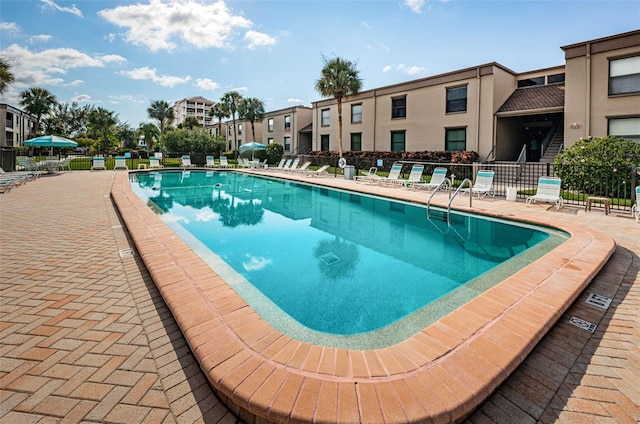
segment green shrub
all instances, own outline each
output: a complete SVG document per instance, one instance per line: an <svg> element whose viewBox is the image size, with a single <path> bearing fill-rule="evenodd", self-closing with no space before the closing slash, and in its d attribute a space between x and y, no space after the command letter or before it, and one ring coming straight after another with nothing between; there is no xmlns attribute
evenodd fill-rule
<svg viewBox="0 0 640 424"><path fill-rule="evenodd" d="M258 151L259 155L257 157L262 160L267 159L268 164L275 164L279 162L282 157L284 153L284 149L282 145L278 143L272 143L267 145L267 149Z"/></svg>
<svg viewBox="0 0 640 424"><path fill-rule="evenodd" d="M611 136L591 137L580 139L570 148L555 157L556 173L562 180L564 185L571 190L580 191L591 195L610 196L616 193L620 184L630 183L629 178L631 165L640 165L640 143Z"/></svg>

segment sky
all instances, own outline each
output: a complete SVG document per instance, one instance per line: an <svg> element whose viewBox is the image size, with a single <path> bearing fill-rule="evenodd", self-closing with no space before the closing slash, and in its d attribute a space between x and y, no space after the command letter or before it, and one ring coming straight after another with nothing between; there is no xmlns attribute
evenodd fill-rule
<svg viewBox="0 0 640 424"><path fill-rule="evenodd" d="M20 92L35 86L46 88L62 103L89 104L116 112L119 120L135 127L150 120L146 111L153 100L165 100L171 104L184 98L198 96L217 102L227 91L235 90L245 97L255 97L264 101L266 112L298 105L308 106L323 98L313 89L325 59L337 56L354 62L363 81L362 91L495 62L517 72L525 72L564 64L563 46L640 29L640 0L599 0L585 1L516 0L506 1L466 0L243 0L239 1L185 0L1 0L0 5L0 55L9 61L15 80L0 97L0 102L19 107Z"/></svg>

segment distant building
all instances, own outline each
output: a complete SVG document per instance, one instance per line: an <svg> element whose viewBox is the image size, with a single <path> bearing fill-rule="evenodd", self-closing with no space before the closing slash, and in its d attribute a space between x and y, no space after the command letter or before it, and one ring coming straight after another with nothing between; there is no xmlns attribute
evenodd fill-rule
<svg viewBox="0 0 640 424"><path fill-rule="evenodd" d="M22 146L24 141L28 138L30 134L35 132L36 118L17 108L6 104L0 104L0 147Z"/></svg>
<svg viewBox="0 0 640 424"><path fill-rule="evenodd" d="M209 109L216 103L212 101L200 96L185 98L175 102L173 107L174 115L174 120L173 125L177 126L184 123L186 117L191 116L195 117L202 126L207 126L213 123L213 117L209 116Z"/></svg>

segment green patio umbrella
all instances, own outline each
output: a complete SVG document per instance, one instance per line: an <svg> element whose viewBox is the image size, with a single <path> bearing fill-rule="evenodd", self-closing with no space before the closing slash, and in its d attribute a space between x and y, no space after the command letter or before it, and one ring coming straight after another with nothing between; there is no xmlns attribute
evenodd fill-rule
<svg viewBox="0 0 640 424"><path fill-rule="evenodd" d="M50 154L53 155L53 147L76 147L78 143L63 137L52 135L46 135L37 137L24 141L24 145L27 146L50 147Z"/></svg>

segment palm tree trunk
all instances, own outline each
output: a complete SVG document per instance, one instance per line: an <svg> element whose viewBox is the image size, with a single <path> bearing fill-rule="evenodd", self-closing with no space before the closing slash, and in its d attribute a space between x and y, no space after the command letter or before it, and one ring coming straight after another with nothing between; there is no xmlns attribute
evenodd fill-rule
<svg viewBox="0 0 640 424"><path fill-rule="evenodd" d="M342 113L342 104L341 99L337 98L338 114L339 127L338 142L339 140L338 147L339 155L340 159L343 156L342 151L342 134L343 130Z"/></svg>

